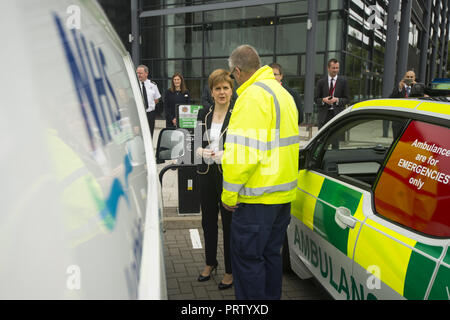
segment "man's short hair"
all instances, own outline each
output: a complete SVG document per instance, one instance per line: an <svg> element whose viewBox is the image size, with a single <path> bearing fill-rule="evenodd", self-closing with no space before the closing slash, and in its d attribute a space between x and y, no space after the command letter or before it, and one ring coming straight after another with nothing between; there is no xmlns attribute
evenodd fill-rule
<svg viewBox="0 0 450 320"><path fill-rule="evenodd" d="M135 69L142 68L143 68L146 73L149 73L149 68L145 65L140 65Z"/></svg>
<svg viewBox="0 0 450 320"><path fill-rule="evenodd" d="M258 70L261 66L260 58L255 48L249 45L245 44L238 47L232 52L228 60L230 70L236 68L234 67L238 67L244 72L250 72Z"/></svg>
<svg viewBox="0 0 450 320"><path fill-rule="evenodd" d="M282 66L278 63L274 62L269 65L273 70L273 68L278 69L279 72L282 76L283 74Z"/></svg>
<svg viewBox="0 0 450 320"><path fill-rule="evenodd" d="M335 58L331 58L328 62L327 64L328 68L330 67L332 63L335 64L335 63L339 63L339 61Z"/></svg>

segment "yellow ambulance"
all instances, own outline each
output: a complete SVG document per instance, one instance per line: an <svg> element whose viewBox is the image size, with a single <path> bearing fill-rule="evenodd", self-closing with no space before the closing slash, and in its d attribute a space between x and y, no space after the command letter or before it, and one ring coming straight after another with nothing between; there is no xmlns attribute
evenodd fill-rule
<svg viewBox="0 0 450 320"><path fill-rule="evenodd" d="M450 299L450 102L446 99L421 98L417 99L382 99L360 102L348 108L333 119L301 150L296 200L292 204L292 216L287 238L291 268L301 278L315 277L334 298L352 300L389 299Z"/></svg>

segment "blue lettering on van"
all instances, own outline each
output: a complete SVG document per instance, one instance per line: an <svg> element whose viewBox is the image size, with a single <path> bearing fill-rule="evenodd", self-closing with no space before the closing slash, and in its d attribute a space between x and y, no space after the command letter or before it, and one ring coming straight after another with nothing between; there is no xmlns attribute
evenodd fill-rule
<svg viewBox="0 0 450 320"><path fill-rule="evenodd" d="M112 125L121 119L118 102L112 85L106 73L106 60L101 48L96 49L94 43L90 40L90 47L87 46L86 40L82 33L74 29L71 30L72 38L76 48L73 50L70 45L69 39L65 31L60 18L54 12L54 18L70 69L79 102L82 115L84 119L92 150L96 149L93 126L89 122L89 112L91 113L101 138L102 145L108 144L112 139L111 134L109 130L121 131L120 126ZM111 98L114 103L114 108L111 103ZM95 62L95 70L92 60Z"/></svg>
<svg viewBox="0 0 450 320"><path fill-rule="evenodd" d="M125 183L125 189L119 179L117 178L114 179L110 190L109 195L105 202L105 207L101 210L100 215L101 219L104 221L105 225L109 230L113 230L115 225L118 207L119 200L123 197L126 201L128 206L130 205L128 196L126 192L129 186L128 183L128 178L133 169L128 155L125 155L124 163L125 169L125 177L124 175Z"/></svg>

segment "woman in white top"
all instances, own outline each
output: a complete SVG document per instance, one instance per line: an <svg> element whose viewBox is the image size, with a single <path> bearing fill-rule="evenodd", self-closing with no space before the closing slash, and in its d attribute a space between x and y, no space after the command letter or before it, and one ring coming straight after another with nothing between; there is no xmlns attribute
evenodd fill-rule
<svg viewBox="0 0 450 320"><path fill-rule="evenodd" d="M202 139L202 147L197 148L196 153L197 157L202 159L202 163L197 166L197 172L199 175L200 197L202 216L202 225L204 233L205 245L206 266L199 276L197 281L205 281L209 280L212 272L217 269L218 264L217 257L218 229L218 213L220 209L222 219L224 252L225 273L223 278L218 287L223 290L231 287L233 282L230 257L230 230L232 213L224 208L221 203L222 183L223 179L220 161L223 151L223 146L225 141L228 124L234 102L231 102L233 91L233 81L230 77L230 73L223 69L217 69L210 74L208 81L209 87L215 103L210 107L201 109L198 114L197 126L201 126L194 132L201 132L203 137L196 137L196 139Z"/></svg>

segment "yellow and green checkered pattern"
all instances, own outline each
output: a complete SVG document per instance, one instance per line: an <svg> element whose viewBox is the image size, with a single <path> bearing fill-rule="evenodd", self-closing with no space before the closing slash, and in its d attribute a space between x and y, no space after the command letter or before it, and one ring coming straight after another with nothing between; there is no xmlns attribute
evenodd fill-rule
<svg viewBox="0 0 450 320"><path fill-rule="evenodd" d="M429 257L438 259L442 252L443 248L423 244L398 233L370 219L365 220L362 207L363 197L362 193L343 184L306 170L301 170L299 174L297 194L296 200L292 204L292 215L343 253L367 270L369 266L377 265L381 271L381 281L398 293L408 299L424 299L431 279L437 263ZM341 229L334 220L336 208L341 206L346 207L351 211L353 216L364 223L358 222L354 229ZM447 276L437 277L436 281L449 284L449 268L443 268L442 274ZM435 299L444 298L445 290L436 289L436 293L431 291L430 298ZM358 246L354 248L355 242Z"/></svg>

